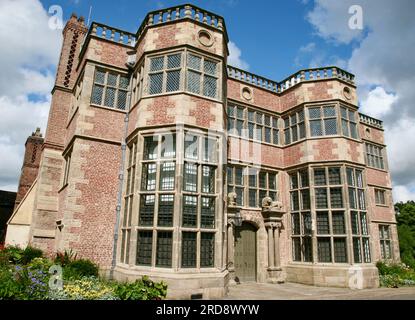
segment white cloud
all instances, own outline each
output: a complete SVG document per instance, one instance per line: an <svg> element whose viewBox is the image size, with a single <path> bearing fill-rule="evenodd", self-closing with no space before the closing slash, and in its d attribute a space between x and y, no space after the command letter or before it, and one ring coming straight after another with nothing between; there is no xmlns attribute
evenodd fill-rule
<svg viewBox="0 0 415 320"><path fill-rule="evenodd" d="M237 47L235 43L231 41L229 41L228 47L229 51L228 64L232 66L246 70L250 69L249 68L249 64L241 58L241 50Z"/></svg>
<svg viewBox="0 0 415 320"><path fill-rule="evenodd" d="M395 185L393 191L393 199L394 203L399 202L406 202L415 199L415 189L409 189L408 187L399 185Z"/></svg>
<svg viewBox="0 0 415 320"><path fill-rule="evenodd" d="M336 1L324 0L315 0L313 9L307 16L309 21L314 27L318 35L330 43L353 44L353 51L347 63L347 69L356 75L362 111L373 117L381 117L385 125L385 134L393 183L395 187L395 200L404 199L410 199L415 200L415 158L412 153L415 148L415 109L413 105L415 98L415 91L413 87L415 80L415 68L413 53L415 46L415 21L412 16L415 11L415 1L409 0L399 0L395 1L383 0L372 1L366 0L357 1L353 0ZM349 6L359 4L363 10L364 31L349 29L348 21L351 16L348 12Z"/></svg>
<svg viewBox="0 0 415 320"><path fill-rule="evenodd" d="M16 191L23 158L24 146L27 137L39 126L45 131L50 102L50 93L54 80L54 69L58 60L62 38L61 30L51 30L48 26L48 16L46 11L38 0L0 0L0 20L2 24L0 31L0 41L2 45L0 52L0 156L0 189ZM29 100L32 95L36 95L36 100Z"/></svg>
<svg viewBox="0 0 415 320"><path fill-rule="evenodd" d="M361 98L361 102L362 112L369 114L374 117L381 117L386 114L390 111L393 104L398 98L396 94L390 93L389 94L385 91L383 87L378 86L371 90L370 90L365 98Z"/></svg>

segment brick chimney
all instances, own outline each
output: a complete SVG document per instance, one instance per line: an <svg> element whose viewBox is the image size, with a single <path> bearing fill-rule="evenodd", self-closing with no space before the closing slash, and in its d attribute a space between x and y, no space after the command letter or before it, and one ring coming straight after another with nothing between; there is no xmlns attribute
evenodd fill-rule
<svg viewBox="0 0 415 320"><path fill-rule="evenodd" d="M36 178L38 173L40 163L42 146L44 139L40 131L40 128L36 128L36 131L31 133L33 134L27 138L25 145L25 151L24 158L19 181L19 185L16 198L15 205L15 209L19 204L20 202L26 194L29 189Z"/></svg>

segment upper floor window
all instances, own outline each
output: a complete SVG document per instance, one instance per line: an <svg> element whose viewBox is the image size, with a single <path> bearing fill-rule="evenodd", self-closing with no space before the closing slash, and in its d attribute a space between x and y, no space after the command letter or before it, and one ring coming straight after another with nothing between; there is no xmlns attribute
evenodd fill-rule
<svg viewBox="0 0 415 320"><path fill-rule="evenodd" d="M366 164L369 166L374 167L380 169L384 169L383 150L383 148L379 146L369 143L365 143L366 155Z"/></svg>
<svg viewBox="0 0 415 320"><path fill-rule="evenodd" d="M182 58L182 53L174 53L150 58L149 62L148 93L151 95L169 92L180 91L181 78Z"/></svg>
<svg viewBox="0 0 415 320"><path fill-rule="evenodd" d="M68 184L69 174L69 170L70 170L72 154L73 148L71 148L64 157L65 161L65 165L63 181L63 186L66 186L64 185Z"/></svg>
<svg viewBox="0 0 415 320"><path fill-rule="evenodd" d="M188 53L187 58L187 81L186 85L187 91L197 94L212 98L217 98L218 92L218 63L201 56L192 53Z"/></svg>
<svg viewBox="0 0 415 320"><path fill-rule="evenodd" d="M390 226L388 225L379 225L379 236L381 252L381 258L384 259L392 259L391 241Z"/></svg>
<svg viewBox="0 0 415 320"><path fill-rule="evenodd" d="M344 136L350 137L356 139L358 138L357 129L356 116L356 112L349 109L345 107L341 106L340 108L342 132Z"/></svg>
<svg viewBox="0 0 415 320"><path fill-rule="evenodd" d="M94 104L122 110L125 110L127 106L127 97L129 82L129 78L125 75L120 74L112 71L105 71L100 69L96 69L94 79L94 81L91 98L91 103Z"/></svg>
<svg viewBox="0 0 415 320"><path fill-rule="evenodd" d="M376 189L374 190L375 194L375 203L378 205L386 205L386 190Z"/></svg>
<svg viewBox="0 0 415 320"><path fill-rule="evenodd" d="M305 123L304 110L299 110L301 111L296 112L285 118L284 119L284 132L285 144L289 144L304 138L306 137Z"/></svg>
<svg viewBox="0 0 415 320"><path fill-rule="evenodd" d="M337 114L335 106L325 106L321 107L313 107L308 109L309 115L310 133L312 137L317 136L334 135L338 134L337 125Z"/></svg>
<svg viewBox="0 0 415 320"><path fill-rule="evenodd" d="M253 207L258 208L262 206L262 199L266 197L270 197L274 200L277 200L277 174L274 172L260 170L252 167L228 166L227 170L228 188L228 193L235 192L237 196L236 203L238 206Z"/></svg>
<svg viewBox="0 0 415 320"><path fill-rule="evenodd" d="M278 122L278 118L261 112L239 106L229 105L227 110L228 114L228 131L229 133L255 140L277 145L279 143Z"/></svg>
<svg viewBox="0 0 415 320"><path fill-rule="evenodd" d="M144 68L143 63L141 66L137 68L137 70L134 74L132 82L132 102L131 106L132 106L140 99L142 95L143 79Z"/></svg>

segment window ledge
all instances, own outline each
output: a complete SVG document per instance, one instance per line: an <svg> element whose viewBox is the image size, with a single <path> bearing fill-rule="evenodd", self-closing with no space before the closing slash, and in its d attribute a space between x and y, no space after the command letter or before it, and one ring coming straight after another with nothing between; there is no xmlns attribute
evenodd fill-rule
<svg viewBox="0 0 415 320"><path fill-rule="evenodd" d="M91 102L90 106L93 107L102 109L106 110L113 111L126 114L127 112L126 110L122 110L117 108L113 108L101 105L93 104Z"/></svg>

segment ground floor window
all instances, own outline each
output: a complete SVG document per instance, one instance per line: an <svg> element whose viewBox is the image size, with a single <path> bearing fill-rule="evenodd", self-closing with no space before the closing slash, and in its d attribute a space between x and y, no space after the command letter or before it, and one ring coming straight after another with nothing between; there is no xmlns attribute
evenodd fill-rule
<svg viewBox="0 0 415 320"><path fill-rule="evenodd" d="M384 259L392 259L391 240L390 226L388 225L379 225L379 232L380 246L381 258Z"/></svg>

